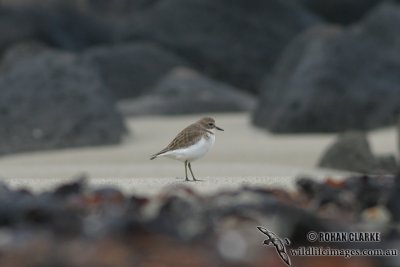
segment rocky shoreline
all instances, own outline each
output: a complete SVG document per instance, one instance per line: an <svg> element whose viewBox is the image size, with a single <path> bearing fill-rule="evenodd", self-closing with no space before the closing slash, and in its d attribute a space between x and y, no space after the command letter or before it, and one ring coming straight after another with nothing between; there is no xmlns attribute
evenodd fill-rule
<svg viewBox="0 0 400 267"><path fill-rule="evenodd" d="M178 187L163 190L153 197L145 197L138 194L125 194L113 187L92 189L83 176L72 182L60 185L52 191L33 193L26 189L10 189L2 182L0 189L0 265L20 267L49 266L112 266L116 267L133 266L285 266L273 248L263 245L264 236L257 230L257 226L263 226L281 237L290 239L292 249L310 246L320 246L344 249L396 249L400 241L399 227L400 217L400 176L353 176L339 181L328 178L319 183L310 177L298 177L297 189L293 191L257 186L247 186L237 190L222 191L211 195L200 194L184 184ZM342 257L298 257L291 255L292 266L350 266L393 267L399 265L399 257L353 257L349 259ZM306 241L309 231L321 232L379 232L381 242L357 242L353 243L315 242Z"/></svg>
<svg viewBox="0 0 400 267"><path fill-rule="evenodd" d="M400 7L398 1L369 0L331 1L325 6L314 0L227 1L200 0L132 1L73 1L21 0L17 1L2 1L0 8L0 124L13 126L0 129L0 155L22 152L70 147L115 144L121 142L126 133L123 118L127 116L148 115L171 115L218 112L252 112L251 125L276 133L304 133L341 132L349 130L368 130L396 124L399 114L399 38Z"/></svg>

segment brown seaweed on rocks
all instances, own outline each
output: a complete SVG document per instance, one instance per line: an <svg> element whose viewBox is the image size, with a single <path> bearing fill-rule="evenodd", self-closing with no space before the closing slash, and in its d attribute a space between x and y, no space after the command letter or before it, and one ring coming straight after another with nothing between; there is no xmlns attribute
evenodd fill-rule
<svg viewBox="0 0 400 267"><path fill-rule="evenodd" d="M127 194L111 186L92 188L87 184L86 178L82 176L51 191L37 193L8 187L5 183L0 182L0 266L32 267L45 266L117 266L284 266L273 250L262 246L263 239L256 227L262 225L282 237L288 237L291 241L291 248L314 245L305 239L308 231L371 231L371 226L380 231L384 242L374 244L375 248L389 248L399 242L398 224L399 218L399 178L392 176L354 176L341 180L328 178L324 181L318 181L310 177L298 178L298 189L294 191L264 187L247 186L237 190L223 191L206 196L187 186L166 189L154 196ZM363 257L347 259L339 257L292 257L295 266L397 266L392 257ZM317 244L340 248L368 248L368 244Z"/></svg>

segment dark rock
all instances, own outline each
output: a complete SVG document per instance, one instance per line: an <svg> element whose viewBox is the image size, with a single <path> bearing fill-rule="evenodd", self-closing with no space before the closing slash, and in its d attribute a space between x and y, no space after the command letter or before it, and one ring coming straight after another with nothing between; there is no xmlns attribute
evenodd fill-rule
<svg viewBox="0 0 400 267"><path fill-rule="evenodd" d="M312 245L306 238L310 232L380 232L382 242L323 242L319 240L315 245L323 244L336 249L394 248L400 238L395 224L399 221L399 181L394 176L380 177L358 175L337 182L303 178L300 184L308 192L315 191L308 196L313 200L324 200L324 204L317 208L309 203L299 202L302 192L255 186L210 194L198 194L189 186L171 187L157 196L152 196L145 200L133 195L121 198L118 202L113 202L114 196L122 195L120 191L110 186L91 191L82 191L72 198L60 198L51 193L37 193L27 194L11 188L5 195L0 195L1 266L31 267L36 266L162 266L265 266L284 266L274 249L264 250L261 246L268 237L257 231L257 226L262 226L275 233L281 239L288 237L293 248ZM307 257L307 261L296 261L296 266L346 266L349 260L342 257ZM351 217L345 217L348 206L336 210L328 216L322 211L339 204L349 194L358 196L351 199L351 207L359 206L360 210L350 208ZM358 216L376 211L385 213L384 203L392 215L392 221L385 220L377 225L373 218ZM353 258L351 266L393 266L377 257L372 260L365 257L360 262ZM94 193L103 196L102 211L88 201L79 201ZM238 258L222 252L224 247L240 254ZM130 206L132 201L143 204ZM236 241L240 246L232 246Z"/></svg>
<svg viewBox="0 0 400 267"><path fill-rule="evenodd" d="M398 155L400 155L400 116L397 122L397 143Z"/></svg>
<svg viewBox="0 0 400 267"><path fill-rule="evenodd" d="M202 203L195 197L188 196L185 198L179 195L172 195L165 198L158 211L157 217L147 223L148 224L148 228L155 232L162 233L184 241L194 240L202 237L210 231L211 223L209 219L205 216Z"/></svg>
<svg viewBox="0 0 400 267"><path fill-rule="evenodd" d="M330 146L324 154L318 165L320 167L352 171L359 172L365 172L367 173L373 171L376 167L376 163L375 158L371 151L367 138L365 133L359 132L348 132L339 136L335 143Z"/></svg>
<svg viewBox="0 0 400 267"><path fill-rule="evenodd" d="M40 8L32 7L30 11L33 23L35 23L37 30L37 35L38 39L54 47L75 51L84 49L95 45L113 42L116 38L113 33L113 28L105 22L87 13L80 12L78 8L66 5L62 5L58 7L56 6L52 8Z"/></svg>
<svg viewBox="0 0 400 267"><path fill-rule="evenodd" d="M3 198L7 197L10 192L10 190L8 186L3 182L1 178L0 179L0 201Z"/></svg>
<svg viewBox="0 0 400 267"><path fill-rule="evenodd" d="M270 70L284 47L293 37L311 25L319 21L316 17L294 2L290 0L251 1L233 0L216 1L212 0L168 0L155 2L150 8L134 16L131 23L127 24L126 35L128 39L150 40L165 46L188 59L202 72L219 80L227 81L243 89L248 89L255 92L263 75Z"/></svg>
<svg viewBox="0 0 400 267"><path fill-rule="evenodd" d="M29 13L23 10L16 10L18 9L0 7L0 54L6 49L14 43L30 39L34 39L37 34L35 24L30 20Z"/></svg>
<svg viewBox="0 0 400 267"><path fill-rule="evenodd" d="M327 21L335 23L346 24L352 23L358 21L362 16L379 3L383 0L327 0L323 1L315 0L299 0L302 4L314 13L326 19Z"/></svg>
<svg viewBox="0 0 400 267"><path fill-rule="evenodd" d="M389 191L387 187L385 191L382 190L382 186L374 180L367 176L363 176L357 180L356 187L353 182L353 188L356 193L357 200L358 200L359 209L362 210L378 205L380 201L384 197L386 198L387 191Z"/></svg>
<svg viewBox="0 0 400 267"><path fill-rule="evenodd" d="M37 228L49 230L62 236L72 237L72 235L79 234L81 230L81 220L79 214L74 210L66 207L60 202L50 196L42 195L26 198L20 201L10 204L11 215L12 215L16 226L19 224L27 224Z"/></svg>
<svg viewBox="0 0 400 267"><path fill-rule="evenodd" d="M306 196L310 198L314 198L318 193L320 188L320 184L316 181L309 177L298 177L296 181L296 185L301 193L305 194Z"/></svg>
<svg viewBox="0 0 400 267"><path fill-rule="evenodd" d="M392 4L386 4L379 7L367 17L357 25L344 29L327 26L314 28L302 35L290 44L277 64L273 75L264 84L262 97L256 110L253 115L253 123L258 126L266 128L273 132L322 132L343 131L349 129L371 129L393 123L400 111L400 90L398 85L400 81L400 36L400 6Z"/></svg>
<svg viewBox="0 0 400 267"><path fill-rule="evenodd" d="M396 174L399 168L396 159L393 155L384 155L376 156L372 153L366 134L362 132L346 132L338 137L336 141L325 151L318 165L320 167L365 173L384 174Z"/></svg>
<svg viewBox="0 0 400 267"><path fill-rule="evenodd" d="M103 85L102 80L92 66L84 63L72 54L48 50L30 56L16 57L14 63L7 61L7 65L0 73L0 124L8 126L0 128L0 154L13 153L22 151L108 144L118 143L125 132L125 128L121 117L116 110L111 96Z"/></svg>
<svg viewBox="0 0 400 267"><path fill-rule="evenodd" d="M388 155L381 155L376 157L377 172L389 173L394 174L398 172L399 170L399 166L398 164L395 156L390 154Z"/></svg>
<svg viewBox="0 0 400 267"><path fill-rule="evenodd" d="M87 180L87 176L85 175L81 175L74 181L70 183L63 184L54 190L53 196L63 197L66 197L83 193L84 190L86 186Z"/></svg>
<svg viewBox="0 0 400 267"><path fill-rule="evenodd" d="M103 187L95 190L90 194L98 203L120 203L124 202L125 198L124 194L118 189L111 187Z"/></svg>
<svg viewBox="0 0 400 267"><path fill-rule="evenodd" d="M392 188L392 192L390 193L386 204L388 209L391 213L393 222L400 222L400 176L398 175L397 175L394 186Z"/></svg>
<svg viewBox="0 0 400 267"><path fill-rule="evenodd" d="M12 68L15 63L19 60L32 56L36 55L49 49L49 47L43 43L39 42L35 40L30 40L26 41L22 41L15 44L2 55L0 68L0 72L5 72L8 68Z"/></svg>
<svg viewBox="0 0 400 267"><path fill-rule="evenodd" d="M86 51L83 56L97 67L107 85L118 98L128 98L135 97L143 93L147 89L152 87L169 71L173 68L179 66L189 66L189 63L163 48L150 43L130 43L112 46L94 48Z"/></svg>
<svg viewBox="0 0 400 267"><path fill-rule="evenodd" d="M305 195L310 202L309 206L311 210L315 211L330 205L333 204L341 209L341 211L347 211L352 209L356 200L354 193L347 192L345 184L334 180L328 179L322 183L311 178L305 177L300 177L296 182L300 192Z"/></svg>
<svg viewBox="0 0 400 267"><path fill-rule="evenodd" d="M115 0L111 1L107 0L90 0L85 2L85 9L89 10L103 16L107 16L110 19L116 19L123 18L132 14L134 14L152 6L152 5L159 0Z"/></svg>
<svg viewBox="0 0 400 267"><path fill-rule="evenodd" d="M382 203L387 203L389 209L396 206L395 199L388 201L388 193L392 192L394 196L395 179L392 175L380 176L357 175L341 180L335 180L329 177L324 181L317 181L312 178L302 178L298 180L297 184L299 188L300 196L305 195L307 201L303 203L307 208L320 216L338 217L342 220L354 220L363 219L368 221L368 215L371 220L378 215L382 220L386 216L374 214L375 212L384 212L382 209Z"/></svg>
<svg viewBox="0 0 400 267"><path fill-rule="evenodd" d="M158 83L151 93L135 99L126 101L121 101L118 105L121 112L125 115L142 115L159 114L157 115L214 112L243 111L248 111L252 109L255 103L253 96L229 85L210 79L195 72L187 69L178 68L174 70Z"/></svg>
<svg viewBox="0 0 400 267"><path fill-rule="evenodd" d="M70 50L80 50L94 45L113 42L117 38L113 32L113 27L106 22L92 16L88 13L82 13L78 8L71 5L52 5L50 6L29 4L27 5L10 7L0 6L0 54L6 49L15 43L28 40L38 40L52 46Z"/></svg>
<svg viewBox="0 0 400 267"><path fill-rule="evenodd" d="M203 208L203 204L193 190L189 187L183 185L164 189L162 194L156 197L141 197L137 195L133 195L127 200L125 214L122 218L117 218L118 221L115 221L115 229L118 234L124 236L132 234L136 236L145 233L155 233L168 236L183 241L192 241L203 236L210 226L208 219L204 218Z"/></svg>

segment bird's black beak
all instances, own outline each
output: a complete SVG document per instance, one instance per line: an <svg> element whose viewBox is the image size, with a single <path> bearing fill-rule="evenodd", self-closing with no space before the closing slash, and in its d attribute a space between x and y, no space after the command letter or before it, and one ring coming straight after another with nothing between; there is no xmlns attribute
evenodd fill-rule
<svg viewBox="0 0 400 267"><path fill-rule="evenodd" d="M216 129L220 131L224 131L222 128L215 126Z"/></svg>

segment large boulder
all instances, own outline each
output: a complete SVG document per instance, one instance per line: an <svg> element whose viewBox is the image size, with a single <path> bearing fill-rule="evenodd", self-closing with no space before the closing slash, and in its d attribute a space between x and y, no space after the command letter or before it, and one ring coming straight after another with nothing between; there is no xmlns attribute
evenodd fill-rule
<svg viewBox="0 0 400 267"><path fill-rule="evenodd" d="M0 5L0 55L15 43L28 40L38 40L54 47L70 50L82 50L91 46L101 44L114 42L117 38L117 34L114 34L115 28L109 23L88 13L81 12L78 8L71 5L50 5L42 4L26 3L14 6L4 5Z"/></svg>
<svg viewBox="0 0 400 267"><path fill-rule="evenodd" d="M327 21L335 23L346 24L352 23L358 21L366 13L376 5L381 2L387 0L323 0L325 1L317 0L297 0L301 3L306 7L313 12L326 19Z"/></svg>
<svg viewBox="0 0 400 267"><path fill-rule="evenodd" d="M16 63L26 57L30 57L41 53L49 50L49 47L43 43L33 40L25 41L19 42L13 45L12 48L8 49L6 53L5 52L1 58L0 65L0 74L5 71L14 67Z"/></svg>
<svg viewBox="0 0 400 267"><path fill-rule="evenodd" d="M114 0L110 1L106 0L94 0L89 1L75 0L73 5L78 5L82 9L86 10L106 18L107 20L122 21L127 17L133 14L140 12L144 9L151 7L157 0ZM71 0L65 0L71 3Z"/></svg>
<svg viewBox="0 0 400 267"><path fill-rule="evenodd" d="M142 94L145 89L153 87L163 76L173 68L179 66L189 66L189 63L167 50L152 43L130 43L111 46L99 47L87 50L83 55L85 59L93 63L98 69L107 85L118 98L131 98Z"/></svg>
<svg viewBox="0 0 400 267"><path fill-rule="evenodd" d="M312 29L303 34L288 46L276 67L272 76L266 79L258 106L253 115L253 121L255 125L266 128L273 132L328 132L343 131L347 129L372 129L393 123L400 110L400 6L392 4L385 4L377 9L357 25L345 29L329 26L320 26Z"/></svg>
<svg viewBox="0 0 400 267"><path fill-rule="evenodd" d="M248 111L255 106L255 100L253 96L229 85L214 80L188 69L182 68L178 68L173 70L160 81L155 87L151 93L135 99L126 101L121 101L118 105L121 112L125 115L151 115L155 114L159 115L174 114L202 113L217 112Z"/></svg>
<svg viewBox="0 0 400 267"><path fill-rule="evenodd" d="M292 0L256 0L252 1L234 0L165 0L155 2L151 7L134 16L131 22L126 27L126 38L130 39L149 40L157 42L183 56L192 62L198 70L216 79L229 82L242 89L256 90L264 74L271 69L285 45L295 36L320 20Z"/></svg>
<svg viewBox="0 0 400 267"><path fill-rule="evenodd" d="M346 132L338 136L337 140L330 146L326 150L322 156L320 161L318 164L319 167L366 173L396 173L398 170L398 166L394 156L393 155L375 156L372 151L365 132L349 131L351 132Z"/></svg>
<svg viewBox="0 0 400 267"><path fill-rule="evenodd" d="M318 165L320 167L360 172L368 173L375 169L375 158L371 150L366 134L362 132L348 132L340 135L337 139L325 152L320 161Z"/></svg>
<svg viewBox="0 0 400 267"><path fill-rule="evenodd" d="M397 121L396 129L397 129L397 157L399 160L398 159L399 165L397 169L397 173L400 174L400 117L399 117ZM400 175L399 176L399 182L400 180Z"/></svg>
<svg viewBox="0 0 400 267"><path fill-rule="evenodd" d="M110 94L104 86L100 77L92 66L84 63L73 54L45 49L26 49L16 48L21 54L11 51L9 56L5 58L6 65L0 67L0 125L0 154L4 154L24 151L82 146L110 144L118 143L125 132L125 128L122 118L116 110Z"/></svg>
<svg viewBox="0 0 400 267"><path fill-rule="evenodd" d="M35 6L27 8L32 22L36 25L37 33L37 39L55 47L75 51L79 51L95 45L114 42L117 38L116 34L114 33L115 29L110 23L87 12L80 11L79 8L65 4L58 6L56 5L45 8L35 7Z"/></svg>
<svg viewBox="0 0 400 267"><path fill-rule="evenodd" d="M22 10L18 10L9 8L5 8L0 5L0 54L13 44L24 40L35 39L37 34L35 24L30 21L28 12Z"/></svg>

